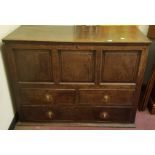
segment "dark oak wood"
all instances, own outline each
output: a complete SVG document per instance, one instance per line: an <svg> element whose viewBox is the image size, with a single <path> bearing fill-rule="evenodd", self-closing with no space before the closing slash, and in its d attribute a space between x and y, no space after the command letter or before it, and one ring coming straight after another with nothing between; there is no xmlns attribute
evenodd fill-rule
<svg viewBox="0 0 155 155"><path fill-rule="evenodd" d="M60 54L60 64L61 72L60 74L61 78L61 82L94 82L95 74L95 60L96 60L95 56L95 52L87 51L61 51Z"/></svg>
<svg viewBox="0 0 155 155"><path fill-rule="evenodd" d="M79 103L82 104L100 105L124 105L122 106L129 105L133 105L134 95L134 90L124 90L118 89L114 90L110 89L109 90L99 89L80 89L79 92Z"/></svg>
<svg viewBox="0 0 155 155"><path fill-rule="evenodd" d="M148 34L147 36L151 39L155 39L155 25L149 25Z"/></svg>
<svg viewBox="0 0 155 155"><path fill-rule="evenodd" d="M153 115L155 115L155 101L152 97L151 95L148 105L149 112Z"/></svg>
<svg viewBox="0 0 155 155"><path fill-rule="evenodd" d="M148 39L144 36L142 32L138 31L137 27L135 26L85 26L87 25L79 26L43 26L39 25L41 26L22 26L4 38L3 41L7 42L8 41L29 41L50 42L65 43L63 42L72 43L74 42L79 43L106 43L110 43L111 41L115 43L146 43L146 44L150 43L149 39Z"/></svg>
<svg viewBox="0 0 155 155"><path fill-rule="evenodd" d="M16 66L18 74L19 80L20 81L30 81L28 82L42 81L44 82L53 81L52 70L52 66L50 50L30 50L32 49L28 50L20 49L18 50L14 50Z"/></svg>
<svg viewBox="0 0 155 155"><path fill-rule="evenodd" d="M61 106L61 107L54 106L50 107L44 106L45 107L37 106L26 106L22 107L20 112L21 117L21 121L48 121L52 122L59 121L65 121L84 122L89 122L93 121L104 122L128 122L132 121L130 120L132 109L130 108L123 108L115 107L117 108L111 107L113 108L105 107L95 107L81 106L83 107L76 106L66 107ZM52 116L51 114L52 112Z"/></svg>
<svg viewBox="0 0 155 155"><path fill-rule="evenodd" d="M152 111L155 111L153 110L154 108L154 100L153 102L154 94L154 90L153 92L155 85L155 64L152 70L152 73L150 78L145 89L145 90L144 94L141 95L142 97L139 104L139 109L140 111L144 111L146 108L148 104L148 106L150 111L153 115ZM149 101L150 98L150 103Z"/></svg>
<svg viewBox="0 0 155 155"><path fill-rule="evenodd" d="M151 90L150 100L148 104L148 107L151 114L155 115L155 83L154 81L152 92Z"/></svg>
<svg viewBox="0 0 155 155"><path fill-rule="evenodd" d="M145 89L144 95L143 93L142 96L142 100L140 100L140 105L142 105L138 108L142 111L144 111L146 108L147 106L151 114L155 115L155 64L153 67L151 76Z"/></svg>
<svg viewBox="0 0 155 155"><path fill-rule="evenodd" d="M51 129L66 129L64 128L69 129L69 128L72 129L76 129L76 131L78 126L78 129L83 129L83 127L91 127L90 128L91 129L96 129L96 130L104 128L136 128L135 123L109 123L103 122L105 123L101 122L91 123L86 122L82 123L74 122L75 123L71 122L65 122L67 123L59 122L55 122L57 123L51 122L17 122L16 127L15 125L15 130L41 130L46 129L44 130ZM86 128L88 129L90 129L88 128Z"/></svg>
<svg viewBox="0 0 155 155"><path fill-rule="evenodd" d="M5 60L7 65L11 81L11 85L15 99L16 110L19 115L19 121L38 121L61 122L87 122L132 123L134 122L139 99L140 92L148 53L148 48L150 41L134 26L51 26L22 26L3 39Z"/></svg>
<svg viewBox="0 0 155 155"><path fill-rule="evenodd" d="M106 51L108 52L103 52L102 70L102 81L105 82L135 82L137 75L137 71L139 63L139 52L135 51L125 51L127 52L121 51Z"/></svg>
<svg viewBox="0 0 155 155"><path fill-rule="evenodd" d="M33 89L25 88L21 89L21 104L29 104L33 105L38 104L47 105L64 104L68 105L69 104L73 104L75 103L76 93L74 89L69 89L65 90L61 89L37 89L35 88Z"/></svg>

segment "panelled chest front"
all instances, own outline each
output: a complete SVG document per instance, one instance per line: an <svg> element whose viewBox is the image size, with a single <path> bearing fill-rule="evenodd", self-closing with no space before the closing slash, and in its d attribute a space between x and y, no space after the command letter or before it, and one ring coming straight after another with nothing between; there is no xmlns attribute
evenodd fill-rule
<svg viewBox="0 0 155 155"><path fill-rule="evenodd" d="M125 123L134 123L136 111L146 63L148 51L149 40L139 32L135 26L50 26L22 26L4 39L4 54L13 95L15 99L15 105L20 121L61 122L92 122Z"/></svg>

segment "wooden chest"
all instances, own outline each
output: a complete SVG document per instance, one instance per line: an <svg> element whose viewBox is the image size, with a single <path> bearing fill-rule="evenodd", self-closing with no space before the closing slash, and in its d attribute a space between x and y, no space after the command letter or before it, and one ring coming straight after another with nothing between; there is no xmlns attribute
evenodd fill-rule
<svg viewBox="0 0 155 155"><path fill-rule="evenodd" d="M14 101L15 109L19 116L19 121L40 122L93 122L124 123L134 123L143 78L148 52L148 46L150 42L137 28L136 26L22 26L3 39L4 44L3 49L4 56L13 97Z"/></svg>

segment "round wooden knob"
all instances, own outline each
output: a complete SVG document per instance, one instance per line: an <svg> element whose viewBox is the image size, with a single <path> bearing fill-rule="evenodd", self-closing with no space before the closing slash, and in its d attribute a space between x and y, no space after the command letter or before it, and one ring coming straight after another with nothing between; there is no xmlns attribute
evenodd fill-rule
<svg viewBox="0 0 155 155"><path fill-rule="evenodd" d="M45 97L46 101L49 102L53 102L53 96L50 94L46 94Z"/></svg>
<svg viewBox="0 0 155 155"><path fill-rule="evenodd" d="M48 111L48 118L53 119L54 117L54 113L52 111Z"/></svg>
<svg viewBox="0 0 155 155"><path fill-rule="evenodd" d="M108 102L110 97L108 95L104 95L103 98L103 102Z"/></svg>
<svg viewBox="0 0 155 155"><path fill-rule="evenodd" d="M100 118L103 119L108 119L109 118L109 114L106 112L101 112L100 114Z"/></svg>

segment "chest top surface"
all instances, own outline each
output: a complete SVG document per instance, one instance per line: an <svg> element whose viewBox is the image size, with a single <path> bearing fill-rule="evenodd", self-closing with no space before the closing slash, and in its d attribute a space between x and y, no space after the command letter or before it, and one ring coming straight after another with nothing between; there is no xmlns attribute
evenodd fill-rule
<svg viewBox="0 0 155 155"><path fill-rule="evenodd" d="M41 26L36 26L32 25L34 26L21 26L14 31L3 39L3 42L16 41L30 41L35 42L39 41L44 42L52 42L81 43L142 43L149 44L150 40L136 27L138 26L88 26L84 25L74 26L46 26L47 25Z"/></svg>

